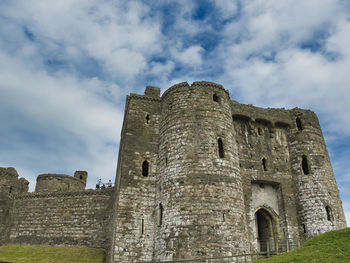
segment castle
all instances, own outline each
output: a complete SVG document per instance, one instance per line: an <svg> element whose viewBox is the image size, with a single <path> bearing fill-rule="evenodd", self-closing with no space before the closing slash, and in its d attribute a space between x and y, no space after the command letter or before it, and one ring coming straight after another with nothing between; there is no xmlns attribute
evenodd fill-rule
<svg viewBox="0 0 350 263"><path fill-rule="evenodd" d="M49 174L38 176L35 193L28 193L28 182L17 174L13 168L0 168L0 244L15 243L40 244L65 244L104 247L107 252L106 262L132 262L152 260L164 260L219 256L227 256L264 250L267 243L273 246L279 239L302 242L313 236L329 231L346 227L343 209L326 146L317 117L313 112L296 108L292 110L264 108L241 104L231 99L228 92L220 85L208 82L195 82L191 85L185 82L170 87L161 97L159 88L147 86L144 95L131 94L127 97L119 151L117 174L114 187L97 190L85 190L87 172L77 171L73 177L65 175Z"/></svg>

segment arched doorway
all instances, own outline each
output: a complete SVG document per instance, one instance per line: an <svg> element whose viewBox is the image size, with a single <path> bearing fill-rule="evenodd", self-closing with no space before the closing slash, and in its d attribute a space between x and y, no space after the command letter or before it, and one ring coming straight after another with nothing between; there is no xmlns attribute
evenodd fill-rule
<svg viewBox="0 0 350 263"><path fill-rule="evenodd" d="M255 213L256 224L257 234L258 247L261 252L264 252L268 250L270 251L274 251L275 249L276 233L276 223L272 215L266 209L262 208Z"/></svg>

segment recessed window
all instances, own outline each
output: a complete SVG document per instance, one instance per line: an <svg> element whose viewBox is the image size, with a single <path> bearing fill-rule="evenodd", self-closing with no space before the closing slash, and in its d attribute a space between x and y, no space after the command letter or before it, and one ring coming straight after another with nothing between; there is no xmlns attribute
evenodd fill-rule
<svg viewBox="0 0 350 263"><path fill-rule="evenodd" d="M333 221L333 217L331 208L329 208L331 207L327 205L325 208L327 216L327 220L329 221Z"/></svg>
<svg viewBox="0 0 350 263"><path fill-rule="evenodd" d="M233 114L232 116L232 120L235 121L246 122L248 122L252 119L248 116L237 114Z"/></svg>
<svg viewBox="0 0 350 263"><path fill-rule="evenodd" d="M79 177L81 181L83 178L83 176L81 175Z"/></svg>
<svg viewBox="0 0 350 263"><path fill-rule="evenodd" d="M307 230L305 224L302 224L303 233L307 233Z"/></svg>
<svg viewBox="0 0 350 263"><path fill-rule="evenodd" d="M142 174L145 178L146 177L149 175L149 164L147 160L145 160L142 164Z"/></svg>
<svg viewBox="0 0 350 263"><path fill-rule="evenodd" d="M217 94L215 92L213 95L213 101L215 102L219 102L219 98Z"/></svg>
<svg viewBox="0 0 350 263"><path fill-rule="evenodd" d="M258 129L258 135L262 135L262 130L259 126Z"/></svg>
<svg viewBox="0 0 350 263"><path fill-rule="evenodd" d="M219 138L218 141L218 146L219 156L220 158L224 158L224 149L223 142L221 138Z"/></svg>
<svg viewBox="0 0 350 263"><path fill-rule="evenodd" d="M145 118L146 122L146 124L149 124L150 120L150 116L148 113Z"/></svg>
<svg viewBox="0 0 350 263"><path fill-rule="evenodd" d="M263 171L267 171L267 160L264 158L263 157L262 162Z"/></svg>
<svg viewBox="0 0 350 263"><path fill-rule="evenodd" d="M303 174L308 175L309 173L309 166L307 158L304 154L302 157L302 163L301 163Z"/></svg>
<svg viewBox="0 0 350 263"><path fill-rule="evenodd" d="M12 192L13 188L11 185L9 189L9 194Z"/></svg>
<svg viewBox="0 0 350 263"><path fill-rule="evenodd" d="M296 120L297 129L300 131L303 130L303 126L300 118L297 117Z"/></svg>

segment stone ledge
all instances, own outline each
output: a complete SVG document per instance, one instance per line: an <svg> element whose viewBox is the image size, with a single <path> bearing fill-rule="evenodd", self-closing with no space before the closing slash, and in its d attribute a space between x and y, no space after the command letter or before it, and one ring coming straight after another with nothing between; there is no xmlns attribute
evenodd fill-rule
<svg viewBox="0 0 350 263"><path fill-rule="evenodd" d="M135 99L144 100L153 101L160 102L161 100L160 98L156 98L150 97L144 95L134 94L136 93L131 93L128 97L128 99L132 99L130 98Z"/></svg>
<svg viewBox="0 0 350 263"><path fill-rule="evenodd" d="M108 188L101 190L94 190L92 189L83 191L65 192L60 192L40 193L31 193L19 195L15 195L14 194L13 199L17 200L26 199L42 198L55 197L63 197L74 196L95 195L102 195L111 196L114 191L114 187L110 187L112 188Z"/></svg>
<svg viewBox="0 0 350 263"><path fill-rule="evenodd" d="M161 98L163 100L167 95L169 93L181 88L186 87L188 88L193 87L200 86L211 87L223 90L230 98L229 94L228 90L227 90L220 84L215 83L207 81L195 81L190 85L186 82L182 82L174 85L167 89L163 94Z"/></svg>
<svg viewBox="0 0 350 263"><path fill-rule="evenodd" d="M191 86L186 82L182 82L177 84L176 84L167 89L162 95L161 98L162 100L166 97L169 92L170 94L170 92L180 88L187 87L189 88Z"/></svg>

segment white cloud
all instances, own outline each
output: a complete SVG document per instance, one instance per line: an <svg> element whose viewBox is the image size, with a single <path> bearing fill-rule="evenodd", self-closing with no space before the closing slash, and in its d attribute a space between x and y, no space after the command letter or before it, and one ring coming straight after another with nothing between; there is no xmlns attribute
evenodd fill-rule
<svg viewBox="0 0 350 263"><path fill-rule="evenodd" d="M264 1L256 0L242 3L241 19L233 21L227 25L224 34L225 38L223 41L225 47L229 47L231 51L231 58L238 59L236 63L240 63L240 59L244 59L252 53L261 52L271 49L279 51L298 44L303 41L313 40L314 36L313 34L332 26L335 20L334 15L339 13L339 7L337 2L328 0L320 1L280 1L272 0Z"/></svg>
<svg viewBox="0 0 350 263"><path fill-rule="evenodd" d="M350 23L336 1L326 1L282 1L251 1L242 7L242 19L227 25L223 35L224 39L218 50L225 66L225 72L223 76L225 83L234 83L234 88L239 90L241 95L247 102L264 106L291 107L309 107L328 118L333 118L333 130L340 129L350 135L350 117L342 113L347 110L350 97L349 85L350 78L346 71L350 66L349 50L350 42ZM305 40L312 41L315 33L323 29L328 31L329 37L325 32L324 47L318 52L313 52L307 49L301 50L300 46ZM337 61L329 58L334 54L339 54Z"/></svg>
<svg viewBox="0 0 350 263"><path fill-rule="evenodd" d="M180 50L174 49L171 50L172 56L178 61L186 66L196 67L200 67L202 63L202 58L201 54L202 54L204 50L201 46L195 45L196 46L191 46L187 48L183 49L181 48Z"/></svg>
<svg viewBox="0 0 350 263"><path fill-rule="evenodd" d="M16 167L20 170L38 172L58 172L63 170L72 173L78 169L87 169L92 176L89 181L90 188L97 176L112 179L115 173L117 145L122 117L122 111L104 99L103 88L105 92L115 98L120 91L116 85L104 82L95 78L91 79L80 79L74 76L61 73L49 74L43 70L33 69L19 59L13 58L0 51L0 89L1 95L0 100L1 108L16 114L12 117L7 115L7 125L3 129L10 133L16 133L19 129L27 132L37 134L44 133L53 141L45 142L54 147L58 143L63 143L67 145L59 145L58 149L51 148L49 152L45 152L44 141L39 141L36 149L28 143L15 139L11 144L11 148L1 154L3 165ZM57 166L57 171L40 171L34 167L45 167L49 164ZM33 175L19 174L31 180L31 191L35 184ZM28 167L28 159L36 163ZM83 143L79 147L74 148L79 142ZM9 159L12 163L3 163ZM62 150L67 152L62 155ZM39 147L44 147L41 151Z"/></svg>
<svg viewBox="0 0 350 263"><path fill-rule="evenodd" d="M97 3L89 1L62 1L51 3L44 1L38 1L31 3L27 1L18 1L6 8L6 15L12 19L22 21L32 33L36 41L42 44L46 52L53 54L63 45L67 54L61 53L60 59L79 59L82 54L100 61L109 75L133 77L146 67L146 61L149 56L161 50L158 40L161 36L158 22L147 18L148 7L135 1L128 1L126 5L107 1Z"/></svg>
<svg viewBox="0 0 350 263"><path fill-rule="evenodd" d="M237 5L238 5L237 1L228 1L214 0L214 2L219 11L221 17L225 19L226 19L233 16L237 14L238 9Z"/></svg>

